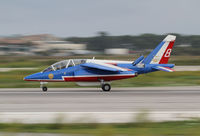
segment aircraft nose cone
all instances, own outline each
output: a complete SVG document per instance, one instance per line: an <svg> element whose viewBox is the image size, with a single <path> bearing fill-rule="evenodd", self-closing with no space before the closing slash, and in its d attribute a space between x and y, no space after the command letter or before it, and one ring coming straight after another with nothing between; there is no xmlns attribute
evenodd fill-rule
<svg viewBox="0 0 200 136"><path fill-rule="evenodd" d="M31 81L36 79L40 79L39 78L40 73L37 73L24 77L24 81Z"/></svg>
<svg viewBox="0 0 200 136"><path fill-rule="evenodd" d="M31 75L24 77L24 81L28 81L32 79Z"/></svg>

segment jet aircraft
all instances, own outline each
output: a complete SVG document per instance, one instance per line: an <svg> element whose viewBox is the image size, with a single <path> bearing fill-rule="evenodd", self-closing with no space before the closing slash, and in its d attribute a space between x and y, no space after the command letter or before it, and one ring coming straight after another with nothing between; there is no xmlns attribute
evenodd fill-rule
<svg viewBox="0 0 200 136"><path fill-rule="evenodd" d="M114 80L118 80L136 77L141 74L149 73L151 72L160 71L173 72L174 64L167 64L171 54L172 50L176 37L177 36L169 35L146 57L141 56L133 62L131 61L119 61L109 60L87 59L74 59L64 60L53 64L44 70L40 72L27 76L23 79L26 81L36 81L40 82L43 91L47 91L46 83L51 82L75 82L79 85L85 86L98 85L102 88L103 91L110 91L111 87L110 82Z"/></svg>

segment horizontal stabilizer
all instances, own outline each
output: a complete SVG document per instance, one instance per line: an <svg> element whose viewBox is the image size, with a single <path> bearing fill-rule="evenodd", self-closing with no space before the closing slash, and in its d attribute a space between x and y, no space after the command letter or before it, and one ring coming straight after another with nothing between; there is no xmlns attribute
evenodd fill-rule
<svg viewBox="0 0 200 136"><path fill-rule="evenodd" d="M152 68L154 69L167 72L174 72L174 69L168 68L170 67L157 66Z"/></svg>

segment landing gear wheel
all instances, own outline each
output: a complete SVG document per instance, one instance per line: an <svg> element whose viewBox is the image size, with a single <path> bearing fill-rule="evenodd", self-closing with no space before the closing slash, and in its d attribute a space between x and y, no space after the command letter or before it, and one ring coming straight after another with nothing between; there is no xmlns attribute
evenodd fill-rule
<svg viewBox="0 0 200 136"><path fill-rule="evenodd" d="M107 92L110 91L111 87L110 84L103 84L102 86L102 90Z"/></svg>
<svg viewBox="0 0 200 136"><path fill-rule="evenodd" d="M48 89L48 88L44 86L43 88L42 86L42 89L45 93Z"/></svg>

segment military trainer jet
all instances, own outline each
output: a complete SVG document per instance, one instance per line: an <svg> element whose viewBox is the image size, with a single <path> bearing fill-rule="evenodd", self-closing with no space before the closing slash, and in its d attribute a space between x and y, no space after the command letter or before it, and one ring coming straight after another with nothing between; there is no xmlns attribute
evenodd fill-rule
<svg viewBox="0 0 200 136"><path fill-rule="evenodd" d="M43 91L47 91L46 83L51 82L75 82L80 85L90 86L93 85L99 85L103 91L110 91L111 87L110 82L114 80L119 80L123 79L136 77L140 74L143 74L156 71L160 71L173 72L174 64L167 64L171 54L172 48L174 44L176 37L177 36L169 35L146 57L141 56L133 62L129 61L120 61L108 60L86 59L74 59L64 60L53 64L44 70L40 72L30 75L24 78L25 81L35 81L40 82Z"/></svg>

